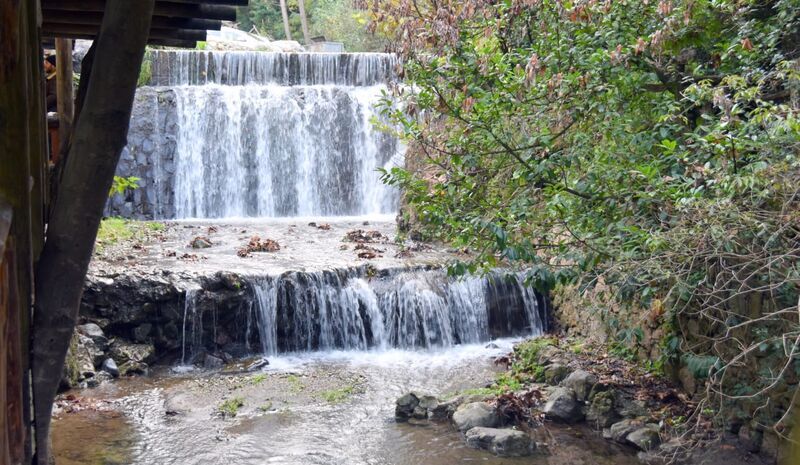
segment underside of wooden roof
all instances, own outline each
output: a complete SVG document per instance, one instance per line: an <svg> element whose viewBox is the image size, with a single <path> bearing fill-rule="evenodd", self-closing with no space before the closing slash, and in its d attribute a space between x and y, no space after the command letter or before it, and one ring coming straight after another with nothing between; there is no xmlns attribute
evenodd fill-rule
<svg viewBox="0 0 800 465"><path fill-rule="evenodd" d="M221 30L222 21L236 21L236 6L246 6L249 0L156 0L148 42L152 45L162 45L194 48L197 41L206 41L206 30ZM105 0L41 0L42 16L42 35L46 38L94 39L99 31L105 7Z"/></svg>

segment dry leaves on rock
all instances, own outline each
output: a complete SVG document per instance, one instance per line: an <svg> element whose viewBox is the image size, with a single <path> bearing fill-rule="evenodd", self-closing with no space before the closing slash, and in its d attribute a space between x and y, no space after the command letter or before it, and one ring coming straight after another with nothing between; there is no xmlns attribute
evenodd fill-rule
<svg viewBox="0 0 800 465"><path fill-rule="evenodd" d="M249 256L250 253L255 252L276 252L280 250L280 246L277 241L270 239L262 239L258 236L252 236L246 246L237 250L237 255L243 258Z"/></svg>
<svg viewBox="0 0 800 465"><path fill-rule="evenodd" d="M388 242L388 238L376 230L366 230L359 229L348 231L343 239L346 242L369 243L377 243Z"/></svg>

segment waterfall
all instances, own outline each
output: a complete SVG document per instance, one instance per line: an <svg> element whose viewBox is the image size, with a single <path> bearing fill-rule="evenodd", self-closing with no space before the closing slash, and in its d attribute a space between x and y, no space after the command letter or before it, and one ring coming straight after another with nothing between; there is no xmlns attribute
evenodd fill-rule
<svg viewBox="0 0 800 465"><path fill-rule="evenodd" d="M253 306L262 352L268 355L285 352L346 349L351 350L384 349L390 348L419 349L482 342L498 337L537 335L544 331L538 294L525 285L520 275L499 273L484 277L449 278L440 272L402 272L386 277L368 277L358 270L308 273L294 272L277 277L256 277L247 279L253 298Z"/></svg>
<svg viewBox="0 0 800 465"><path fill-rule="evenodd" d="M370 215L396 212L400 196L395 188L381 184L379 170L402 164L404 148L396 138L375 128L374 121L381 119L375 107L393 76L396 58L388 54L338 54L246 52L151 51L152 73L150 84L137 90L128 140L117 175L140 177L140 188L125 199L112 199L108 213L149 218L200 218Z"/></svg>
<svg viewBox="0 0 800 465"><path fill-rule="evenodd" d="M203 343L203 335L202 312L198 308L198 295L202 289L198 288L191 288L186 291L183 316L182 327L181 360L181 364L191 363L196 356L202 351ZM188 331L188 340L187 337L187 323L189 326Z"/></svg>

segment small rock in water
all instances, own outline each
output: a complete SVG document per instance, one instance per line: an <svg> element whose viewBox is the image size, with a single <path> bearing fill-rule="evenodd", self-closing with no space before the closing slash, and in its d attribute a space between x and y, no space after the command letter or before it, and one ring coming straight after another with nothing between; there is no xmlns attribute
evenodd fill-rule
<svg viewBox="0 0 800 465"><path fill-rule="evenodd" d="M111 358L106 358L103 362L101 366L101 370L116 378L120 375L119 369L115 361Z"/></svg>
<svg viewBox="0 0 800 465"><path fill-rule="evenodd" d="M499 347L497 344L493 343L490 343L486 345L485 348L490 349L499 349Z"/></svg>
<svg viewBox="0 0 800 465"><path fill-rule="evenodd" d="M209 369L215 369L223 367L223 359L217 357L210 354L206 354L204 360L204 368Z"/></svg>
<svg viewBox="0 0 800 465"><path fill-rule="evenodd" d="M466 442L468 446L475 448L488 450L493 453L499 456L510 457L515 457L528 456L535 450L536 446L529 435L521 431L509 429L502 429L482 427L474 427L466 432Z"/></svg>
<svg viewBox="0 0 800 465"><path fill-rule="evenodd" d="M202 248L208 248L212 246L212 242L206 237L202 236L197 236L190 241L190 246L195 249Z"/></svg>
<svg viewBox="0 0 800 465"><path fill-rule="evenodd" d="M407 421L412 418L415 410L419 404L419 399L414 392L409 392L397 399L395 411L395 419L400 422Z"/></svg>
<svg viewBox="0 0 800 465"><path fill-rule="evenodd" d="M269 365L269 361L265 358L262 358L252 362L245 366L245 371L250 372L257 371Z"/></svg>

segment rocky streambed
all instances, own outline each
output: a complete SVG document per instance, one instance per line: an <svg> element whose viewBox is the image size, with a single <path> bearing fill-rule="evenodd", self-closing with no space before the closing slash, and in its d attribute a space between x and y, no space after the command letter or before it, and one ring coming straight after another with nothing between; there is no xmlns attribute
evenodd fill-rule
<svg viewBox="0 0 800 465"><path fill-rule="evenodd" d="M467 390L455 395L434 395L422 392L407 392L396 400L395 421L417 427L438 424L459 431L466 446L485 451L499 457L529 457L532 463L558 452L551 440L551 430L569 428L575 438L585 438L583 428L588 431L594 448L601 438L634 454L641 463L764 463L774 463L778 451L763 449L761 454L753 454L751 430L743 426L736 432L717 430L711 421L712 411L699 410L692 400L668 381L633 364L604 353L602 348L573 340L542 337L517 344L513 353L495 360L508 368L483 388Z"/></svg>

